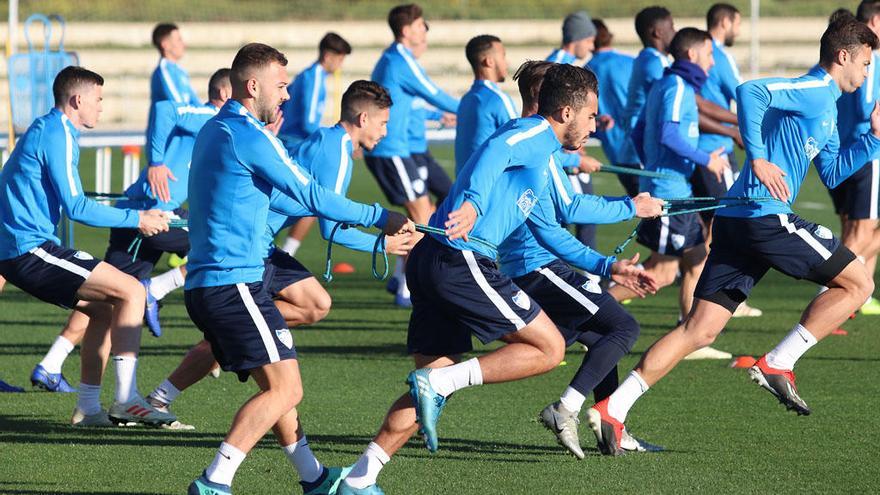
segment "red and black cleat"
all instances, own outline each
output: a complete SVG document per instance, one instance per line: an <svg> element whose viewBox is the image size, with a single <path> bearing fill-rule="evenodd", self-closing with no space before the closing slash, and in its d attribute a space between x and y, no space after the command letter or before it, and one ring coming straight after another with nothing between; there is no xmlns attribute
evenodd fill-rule
<svg viewBox="0 0 880 495"><path fill-rule="evenodd" d="M811 411L805 402L798 394L795 382L795 374L790 370L785 370L775 369L769 366L766 361L766 356L762 356L749 370L749 374L752 380L771 393L789 410L793 410L799 415L809 415Z"/></svg>
<svg viewBox="0 0 880 495"><path fill-rule="evenodd" d="M620 442L623 435L624 425L609 414L607 409L609 399L606 398L590 408L587 413L587 417L591 428L596 436L598 448L603 455L619 456L625 453L620 446Z"/></svg>

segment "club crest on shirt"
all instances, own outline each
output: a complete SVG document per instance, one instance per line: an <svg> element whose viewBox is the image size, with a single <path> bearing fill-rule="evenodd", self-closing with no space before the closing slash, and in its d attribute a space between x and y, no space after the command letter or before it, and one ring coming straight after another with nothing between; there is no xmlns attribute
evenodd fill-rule
<svg viewBox="0 0 880 495"><path fill-rule="evenodd" d="M82 251L76 251L73 256L78 259L86 261L95 259L93 257L93 256L86 252Z"/></svg>
<svg viewBox="0 0 880 495"><path fill-rule="evenodd" d="M681 249L685 242L685 236L681 234L673 234L669 237L671 237L671 242L673 246L676 250Z"/></svg>
<svg viewBox="0 0 880 495"><path fill-rule="evenodd" d="M518 207L524 215L525 217L529 216L531 211L537 203L538 199L532 189L527 189L519 198L516 203Z"/></svg>
<svg viewBox="0 0 880 495"><path fill-rule="evenodd" d="M804 151L810 161L819 153L820 149L817 141L814 137L810 136L806 141L804 145Z"/></svg>
<svg viewBox="0 0 880 495"><path fill-rule="evenodd" d="M821 239L828 240L832 239L832 232L827 228L819 224L814 231L815 236Z"/></svg>
<svg viewBox="0 0 880 495"><path fill-rule="evenodd" d="M293 348L293 343L292 336L288 328L280 329L275 330L275 334L279 341L283 344L289 349Z"/></svg>
<svg viewBox="0 0 880 495"><path fill-rule="evenodd" d="M689 126L688 133L688 137L692 138L696 138L699 137L699 127L697 122L692 122Z"/></svg>
<svg viewBox="0 0 880 495"><path fill-rule="evenodd" d="M531 305L531 301L528 295L524 291L520 290L514 295L512 299L515 304L521 308L525 310L529 310Z"/></svg>

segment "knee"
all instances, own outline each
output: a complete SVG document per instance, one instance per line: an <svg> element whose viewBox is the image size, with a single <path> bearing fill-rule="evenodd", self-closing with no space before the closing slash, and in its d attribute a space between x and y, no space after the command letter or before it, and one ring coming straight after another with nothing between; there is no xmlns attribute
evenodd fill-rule
<svg viewBox="0 0 880 495"><path fill-rule="evenodd" d="M325 292L316 297L308 313L308 324L313 324L323 320L328 315L332 305L332 299L328 293Z"/></svg>
<svg viewBox="0 0 880 495"><path fill-rule="evenodd" d="M618 327L626 347L627 353L631 350L635 344L640 334L640 326L632 315L627 314L626 319L622 320Z"/></svg>
<svg viewBox="0 0 880 495"><path fill-rule="evenodd" d="M122 274L111 296L118 301L130 303L134 305L145 305L146 301L146 288L136 279L128 275Z"/></svg>
<svg viewBox="0 0 880 495"><path fill-rule="evenodd" d="M548 340L542 350L544 355L544 364L543 368L545 372L552 370L564 359L565 351L565 342L560 333L556 332L554 338Z"/></svg>
<svg viewBox="0 0 880 495"><path fill-rule="evenodd" d="M692 322L690 317L683 325L683 329L689 336L694 348L697 349L712 345L715 341L720 331L710 328L701 328Z"/></svg>

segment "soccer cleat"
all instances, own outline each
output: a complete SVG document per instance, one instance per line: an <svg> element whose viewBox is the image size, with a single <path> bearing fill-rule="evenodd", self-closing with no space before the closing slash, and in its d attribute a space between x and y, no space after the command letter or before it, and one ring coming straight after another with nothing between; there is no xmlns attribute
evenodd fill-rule
<svg viewBox="0 0 880 495"><path fill-rule="evenodd" d="M624 453L620 445L620 441L623 436L624 425L609 414L607 408L609 399L607 398L596 404L588 410L587 417L590 425L596 437L599 450L604 455L618 456Z"/></svg>
<svg viewBox="0 0 880 495"><path fill-rule="evenodd" d="M660 452L665 450L663 447L649 443L643 440L637 438L630 435L626 428L624 427L620 441L620 448L627 452Z"/></svg>
<svg viewBox="0 0 880 495"><path fill-rule="evenodd" d="M114 423L110 421L107 410L102 409L97 413L89 415L84 414L79 408L75 408L71 418L71 425L75 427L110 427L114 426Z"/></svg>
<svg viewBox="0 0 880 495"><path fill-rule="evenodd" d="M232 495L231 486L212 482L207 479L204 471L203 474L189 485L187 495Z"/></svg>
<svg viewBox="0 0 880 495"><path fill-rule="evenodd" d="M880 315L880 300L872 297L863 305L862 305L859 311L862 314L868 316L875 316Z"/></svg>
<svg viewBox="0 0 880 495"><path fill-rule="evenodd" d="M144 315L144 320L149 330L154 337L161 337L162 333L162 329L159 319L159 300L157 299L151 294L150 289L151 282L148 278L140 281L144 287L146 292L146 303Z"/></svg>
<svg viewBox="0 0 880 495"><path fill-rule="evenodd" d="M809 415L811 411L803 399L799 398L795 382L795 374L790 370L781 370L772 368L766 363L766 355L760 358L754 366L750 368L748 372L752 380L771 393L789 410L793 410L799 415Z"/></svg>
<svg viewBox="0 0 880 495"><path fill-rule="evenodd" d="M33 386L38 387L50 392L68 393L77 392L77 389L70 385L62 373L49 373L42 365L37 364L33 370L30 379Z"/></svg>
<svg viewBox="0 0 880 495"><path fill-rule="evenodd" d="M556 436L558 443L563 446L572 454L579 459L583 459L585 456L579 442L578 430L579 420L576 412L569 411L558 402L545 406L539 416L539 421Z"/></svg>
<svg viewBox="0 0 880 495"><path fill-rule="evenodd" d="M126 403L122 404L114 402L109 411L110 420L120 424L139 423L156 426L173 423L178 418L169 412L163 412L152 406L138 394Z"/></svg>
<svg viewBox="0 0 880 495"><path fill-rule="evenodd" d="M304 495L333 495L337 493L340 485L345 478L351 471L353 467L325 467L320 477L315 482L307 483L300 481L300 485L302 486Z"/></svg>
<svg viewBox="0 0 880 495"><path fill-rule="evenodd" d="M168 258L167 264L171 269L177 268L187 263L188 257L185 256L182 258L175 253L171 253Z"/></svg>
<svg viewBox="0 0 880 495"><path fill-rule="evenodd" d="M706 346L691 353L684 358L686 360L696 360L719 359L732 359L732 354L727 352L718 350L712 347Z"/></svg>
<svg viewBox="0 0 880 495"><path fill-rule="evenodd" d="M447 401L446 398L435 392L431 385L428 377L432 369L424 368L412 371L405 380L410 386L410 394L415 407L420 430L424 437L426 448L432 453L438 451L438 441L436 427L437 422Z"/></svg>
<svg viewBox="0 0 880 495"><path fill-rule="evenodd" d="M378 485L374 484L364 488L355 488L351 486L343 480L339 486L337 493L339 495L384 495L384 493Z"/></svg>
<svg viewBox="0 0 880 495"><path fill-rule="evenodd" d="M396 295L399 288L400 281L398 277L392 276L388 281L386 285L386 290L389 294Z"/></svg>
<svg viewBox="0 0 880 495"><path fill-rule="evenodd" d="M742 302L736 309L733 313L732 318L748 317L759 317L763 314L762 310L749 306L746 302Z"/></svg>
<svg viewBox="0 0 880 495"><path fill-rule="evenodd" d="M23 393L25 389L10 384L4 381L0 380L0 393Z"/></svg>
<svg viewBox="0 0 880 495"><path fill-rule="evenodd" d="M221 369L219 366L215 366L210 372L210 376L211 376L216 379L220 377Z"/></svg>
<svg viewBox="0 0 880 495"><path fill-rule="evenodd" d="M186 431L195 430L195 426L183 423L178 420L176 420L169 423L160 424L160 428L170 430L175 430ZM164 413L170 413L169 406L151 395L147 397L147 402L158 411Z"/></svg>
<svg viewBox="0 0 880 495"><path fill-rule="evenodd" d="M395 305L402 308L411 308L412 306L411 298L402 295L398 293L399 294L395 294Z"/></svg>

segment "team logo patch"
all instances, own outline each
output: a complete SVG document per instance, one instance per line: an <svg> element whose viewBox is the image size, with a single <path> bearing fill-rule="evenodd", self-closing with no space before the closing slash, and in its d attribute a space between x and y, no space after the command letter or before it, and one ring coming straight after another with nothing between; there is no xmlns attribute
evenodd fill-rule
<svg viewBox="0 0 880 495"><path fill-rule="evenodd" d="M75 258L86 261L95 259L93 257L93 256L86 252L80 251L76 251L73 255Z"/></svg>
<svg viewBox="0 0 880 495"><path fill-rule="evenodd" d="M831 230L821 225L818 225L814 231L815 236L821 239L828 240L832 239L833 236Z"/></svg>
<svg viewBox="0 0 880 495"><path fill-rule="evenodd" d="M514 295L512 299L515 304L525 310L529 310L531 305L531 300L529 297L524 291L520 290Z"/></svg>
<svg viewBox="0 0 880 495"><path fill-rule="evenodd" d="M685 236L681 234L673 234L669 237L671 237L671 242L674 248L677 250L682 248L685 242Z"/></svg>
<svg viewBox="0 0 880 495"><path fill-rule="evenodd" d="M697 122L692 122L689 127L688 132L688 137L695 138L699 137L699 127Z"/></svg>
<svg viewBox="0 0 880 495"><path fill-rule="evenodd" d="M293 345L293 341L292 336L288 328L280 329L275 330L276 336L281 343L285 345L288 349L292 349Z"/></svg>
<svg viewBox="0 0 880 495"><path fill-rule="evenodd" d="M590 293L595 294L601 294L602 290L598 283L594 279L589 279L580 287L584 290Z"/></svg>
<svg viewBox="0 0 880 495"><path fill-rule="evenodd" d="M418 167L417 171L418 171L419 178L424 181L428 179L429 172L427 167Z"/></svg>
<svg viewBox="0 0 880 495"><path fill-rule="evenodd" d="M420 194L424 193L426 185L425 186L425 181L421 179L417 179L417 180L412 181L412 188L416 194Z"/></svg>
<svg viewBox="0 0 880 495"><path fill-rule="evenodd" d="M811 161L818 154L820 150L818 142L815 138L811 136L806 141L804 145L804 152Z"/></svg>
<svg viewBox="0 0 880 495"><path fill-rule="evenodd" d="M524 215L525 217L529 216L531 211L537 203L538 198L535 194L532 189L527 189L519 198L516 203L518 207Z"/></svg>

